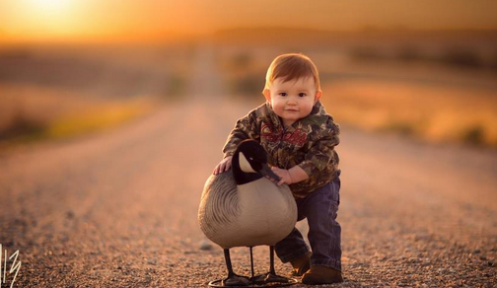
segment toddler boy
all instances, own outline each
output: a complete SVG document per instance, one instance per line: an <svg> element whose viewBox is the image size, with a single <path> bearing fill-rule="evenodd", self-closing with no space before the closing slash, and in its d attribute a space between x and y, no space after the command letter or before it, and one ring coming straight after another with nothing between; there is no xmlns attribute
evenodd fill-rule
<svg viewBox="0 0 497 288"><path fill-rule="evenodd" d="M302 280L303 284L325 284L342 282L341 265L341 250L340 243L341 227L336 220L339 203L340 175L338 155L333 148L339 143L339 127L327 113L319 100L322 95L318 71L313 62L305 55L292 53L281 55L275 58L268 69L263 94L267 101L236 122L235 128L231 132L223 149L224 158L215 168L213 173L218 174L230 169L232 156L237 146L242 140L251 139L258 141L268 153L268 161L273 171L282 179L277 185L288 184L296 200L298 208L298 221L308 218L309 230L308 236L312 251L311 253L301 234L296 228L284 239L275 245L276 254L284 263L291 262L294 276L303 276Z"/></svg>

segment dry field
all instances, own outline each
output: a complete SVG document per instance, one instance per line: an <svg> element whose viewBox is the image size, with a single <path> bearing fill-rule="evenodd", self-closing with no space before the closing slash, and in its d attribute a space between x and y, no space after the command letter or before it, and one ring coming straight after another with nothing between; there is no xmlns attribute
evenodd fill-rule
<svg viewBox="0 0 497 288"><path fill-rule="evenodd" d="M0 49L0 148L11 147L23 143L41 140L67 138L111 128L148 113L166 99L176 99L183 92L185 79L189 69L188 58L189 52L188 48L168 47L43 47Z"/></svg>
<svg viewBox="0 0 497 288"><path fill-rule="evenodd" d="M243 94L257 101L262 100L261 92L267 67L275 55L290 51L303 52L312 58L320 70L324 95L323 103L339 123L367 131L396 133L433 143L461 143L487 147L497 147L497 86L494 82L495 71L456 68L430 63L383 61L377 59L361 60L354 58L353 49L345 46L327 49L315 47L299 48L295 46L275 47L225 45L217 47L213 55L222 72L224 84L233 95ZM44 48L32 51L17 50L0 53L0 143L18 143L30 140L65 137L113 126L144 113L154 105L155 98L171 99L189 89L185 84L192 71L192 46L185 45L180 47L104 47L89 49L84 48L61 50Z"/></svg>
<svg viewBox="0 0 497 288"><path fill-rule="evenodd" d="M4 148L18 144L37 140L66 138L110 128L145 114L153 109L155 103L160 102L156 98L136 98L121 100L89 97L83 94L65 90L24 85L22 87L9 85L2 85L0 89L1 96L0 101L0 147Z"/></svg>
<svg viewBox="0 0 497 288"><path fill-rule="evenodd" d="M349 124L367 131L389 131L407 135L433 142L467 143L493 147L497 147L497 96L495 91L475 91L471 89L457 89L449 87L434 87L410 83L392 83L384 81L355 81L351 83L346 82L328 83L322 89L330 92L321 100L332 114L343 123Z"/></svg>

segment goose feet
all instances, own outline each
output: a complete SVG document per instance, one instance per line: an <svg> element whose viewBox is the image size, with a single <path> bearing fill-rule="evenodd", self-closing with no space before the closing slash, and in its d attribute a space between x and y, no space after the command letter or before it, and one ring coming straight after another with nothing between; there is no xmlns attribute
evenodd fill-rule
<svg viewBox="0 0 497 288"><path fill-rule="evenodd" d="M268 273L255 276L250 278L250 281L254 284L261 285L271 283L288 283L290 280L288 278L277 275L270 272L268 272Z"/></svg>
<svg viewBox="0 0 497 288"><path fill-rule="evenodd" d="M251 283L250 279L247 277L235 274L232 275L223 280L222 285L225 286L249 286Z"/></svg>

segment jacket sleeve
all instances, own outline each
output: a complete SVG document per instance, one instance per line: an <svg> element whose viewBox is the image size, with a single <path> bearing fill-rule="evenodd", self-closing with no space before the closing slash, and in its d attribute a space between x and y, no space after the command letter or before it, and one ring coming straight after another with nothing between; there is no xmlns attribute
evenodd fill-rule
<svg viewBox="0 0 497 288"><path fill-rule="evenodd" d="M235 127L231 132L222 151L224 154L224 158L228 157L233 155L239 143L244 140L248 139L252 139L260 142L260 124L258 120L257 109L254 109L245 116L239 119L236 123Z"/></svg>
<svg viewBox="0 0 497 288"><path fill-rule="evenodd" d="M307 181L311 183L317 182L321 172L334 173L338 168L339 160L338 155L334 149L335 146L339 144L339 136L340 130L338 124L334 124L331 117L318 132L313 133L311 137L315 139L310 139L310 144L309 151L306 155L304 161L297 165L304 170L308 174L309 178Z"/></svg>

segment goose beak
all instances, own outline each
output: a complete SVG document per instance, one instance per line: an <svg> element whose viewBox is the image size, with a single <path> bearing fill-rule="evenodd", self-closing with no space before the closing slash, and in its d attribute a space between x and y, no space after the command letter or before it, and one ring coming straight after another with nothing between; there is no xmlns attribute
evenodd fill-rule
<svg viewBox="0 0 497 288"><path fill-rule="evenodd" d="M272 181L272 182L277 183L281 180L279 176L274 173L269 167L267 164L263 164L263 166L261 170L258 172L261 174L265 177Z"/></svg>

